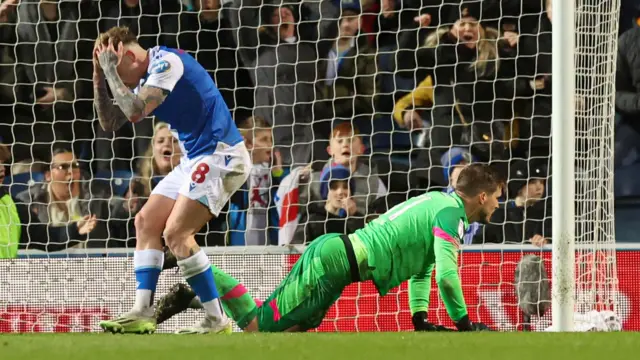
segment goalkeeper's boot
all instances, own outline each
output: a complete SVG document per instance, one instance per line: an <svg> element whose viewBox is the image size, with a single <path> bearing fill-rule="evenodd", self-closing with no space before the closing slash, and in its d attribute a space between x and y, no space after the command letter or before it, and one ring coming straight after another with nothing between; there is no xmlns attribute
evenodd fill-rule
<svg viewBox="0 0 640 360"><path fill-rule="evenodd" d="M177 330L174 334L232 334L232 323L230 319L226 316L221 320L215 320L207 316L203 320L193 326Z"/></svg>
<svg viewBox="0 0 640 360"><path fill-rule="evenodd" d="M127 334L125 333L142 334L151 334L155 332L157 324L155 319L152 313L152 309L147 309L150 310L141 312L137 311L132 311L121 315L115 319L100 322L99 325L105 332L118 333Z"/></svg>
<svg viewBox="0 0 640 360"><path fill-rule="evenodd" d="M171 287L168 293L158 301L155 312L155 317L157 324L161 324L172 317L192 307L190 304L196 297L195 293L187 284L178 283Z"/></svg>

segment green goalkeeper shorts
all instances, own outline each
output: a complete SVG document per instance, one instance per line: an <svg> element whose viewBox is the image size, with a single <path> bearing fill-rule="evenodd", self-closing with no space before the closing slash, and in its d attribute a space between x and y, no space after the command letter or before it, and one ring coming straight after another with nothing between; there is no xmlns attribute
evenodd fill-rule
<svg viewBox="0 0 640 360"><path fill-rule="evenodd" d="M353 278L345 244L340 234L325 234L312 242L294 265L290 272L271 295L258 310L257 318L260 332L281 332L298 325L300 330L304 331L318 327L329 309L338 299L346 286L353 282Z"/></svg>

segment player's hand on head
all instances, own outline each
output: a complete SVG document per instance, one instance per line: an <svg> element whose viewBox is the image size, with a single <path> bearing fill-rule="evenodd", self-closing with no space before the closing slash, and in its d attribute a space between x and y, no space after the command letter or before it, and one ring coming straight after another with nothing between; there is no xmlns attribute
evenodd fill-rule
<svg viewBox="0 0 640 360"><path fill-rule="evenodd" d="M77 222L78 231L80 235L86 235L92 231L95 227L97 224L97 219L95 215L87 215L81 220Z"/></svg>
<svg viewBox="0 0 640 360"><path fill-rule="evenodd" d="M116 48L113 43L112 39L109 39L108 45L100 44L98 46L98 53L97 55L99 63L102 69L105 70L109 67L114 66L118 66L123 57L124 51L124 47L121 41Z"/></svg>

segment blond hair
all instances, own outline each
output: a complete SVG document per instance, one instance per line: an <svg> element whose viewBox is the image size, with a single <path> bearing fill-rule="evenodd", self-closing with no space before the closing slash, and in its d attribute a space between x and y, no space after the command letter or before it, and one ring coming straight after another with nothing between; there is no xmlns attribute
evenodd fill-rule
<svg viewBox="0 0 640 360"><path fill-rule="evenodd" d="M486 75L487 67L488 63L495 60L496 64L494 71L497 72L499 64L497 45L499 36L499 32L493 28L480 26L480 36L477 45L478 54L474 62L470 64L469 69L471 70L475 68L479 77ZM441 38L446 34L451 31L451 27L447 26L444 26L439 28L435 31L428 35L425 41L425 46L432 48L438 46Z"/></svg>
<svg viewBox="0 0 640 360"><path fill-rule="evenodd" d="M157 175L159 175L159 171L153 152L155 139L159 131L166 128L166 129L170 128L168 124L164 122L157 122L154 127L153 137L150 144L145 152L139 169L140 181L144 189L144 195L145 197L150 195L151 191L152 178Z"/></svg>
<svg viewBox="0 0 640 360"><path fill-rule="evenodd" d="M95 42L95 45L101 44L106 46L109 42L110 38L114 46L117 50L118 43L122 43L123 45L127 45L131 43L137 43L137 38L135 34L131 32L129 28L125 26L121 26L117 27L113 27L107 31L99 35Z"/></svg>

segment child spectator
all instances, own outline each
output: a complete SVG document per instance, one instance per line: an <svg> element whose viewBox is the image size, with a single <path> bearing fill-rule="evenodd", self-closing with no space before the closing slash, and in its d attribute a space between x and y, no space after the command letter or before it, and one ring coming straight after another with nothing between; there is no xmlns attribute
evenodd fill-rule
<svg viewBox="0 0 640 360"><path fill-rule="evenodd" d="M308 220L305 224L305 238L310 241L325 233L340 233L347 234L352 233L356 230L365 226L364 214L358 212L356 205L351 195L355 190L355 181L351 178L351 174L348 168L336 164L324 169L320 177L320 194L325 203L313 203L308 206L309 216Z"/></svg>
<svg viewBox="0 0 640 360"><path fill-rule="evenodd" d="M357 207L358 212L366 214L369 204L378 198L387 195L388 191L384 183L378 173L377 167L371 162L365 160L362 156L366 149L358 130L356 127L349 123L341 123L333 128L327 151L331 158L324 166L322 170L327 168L334 164L341 165L349 169L354 180L355 190L352 195ZM322 199L320 191L320 178L321 172L315 171L311 173L311 183L309 188L311 195L310 201L318 200Z"/></svg>
<svg viewBox="0 0 640 360"><path fill-rule="evenodd" d="M322 173L325 169L335 165L340 165L349 169L354 183L354 190L351 195L356 205L357 213L366 215L368 206L377 198L387 195L387 188L378 174L377 167L373 163L364 161L361 156L365 153L365 147L359 135L358 129L349 123L343 123L336 126L333 130L327 152L332 158L326 163L316 163L303 169L299 168L292 169L290 175L283 179L276 201L279 207L280 227L279 244L288 244L293 240L301 244L306 240L304 226L300 225L306 223L308 216L307 206L314 203L325 203L322 197L320 180ZM316 169L317 164L321 166Z"/></svg>
<svg viewBox="0 0 640 360"><path fill-rule="evenodd" d="M522 243L526 241L540 247L550 242L551 228L551 214L549 210L550 201L544 201L545 186L547 175L544 167L522 160L514 160L511 165L508 187L508 195L511 199L494 212L490 224L484 226L484 230L477 233L473 240L474 243Z"/></svg>
<svg viewBox="0 0 640 360"><path fill-rule="evenodd" d="M241 190L236 192L231 198L228 218L229 232L228 245L264 245L277 244L277 230L278 218L275 209L272 205L273 192L283 176L282 161L278 152L273 152L272 128L265 120L259 117L249 117L238 125L246 146L251 156L253 167L249 178ZM270 167L273 161L274 166Z"/></svg>

